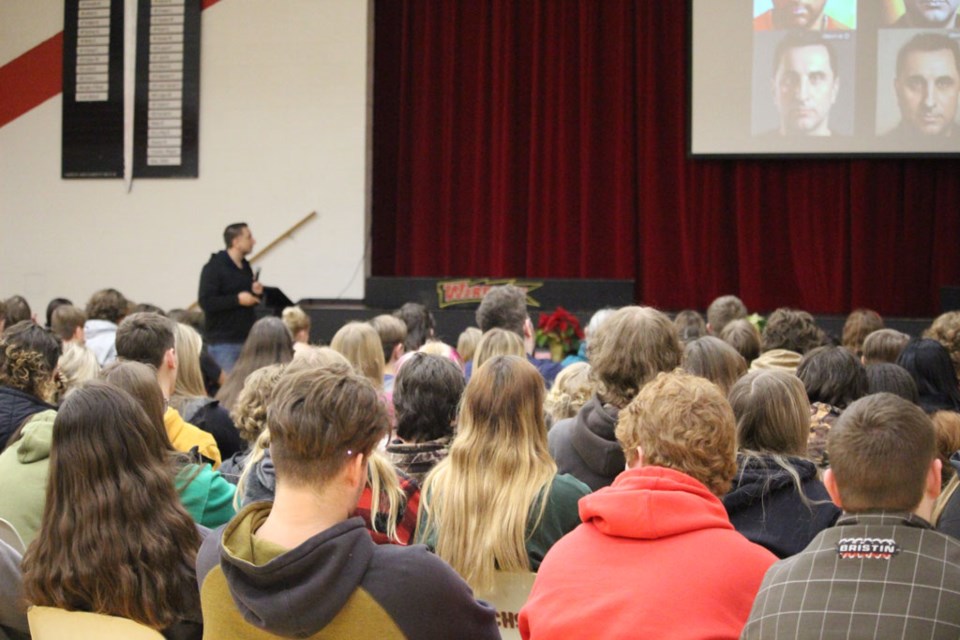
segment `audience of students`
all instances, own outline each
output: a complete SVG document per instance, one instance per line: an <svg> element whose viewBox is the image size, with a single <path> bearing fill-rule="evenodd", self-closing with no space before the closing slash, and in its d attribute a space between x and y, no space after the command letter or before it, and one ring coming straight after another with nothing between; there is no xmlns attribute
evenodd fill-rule
<svg viewBox="0 0 960 640"><path fill-rule="evenodd" d="M803 311L779 308L767 320L762 339L738 297L725 295L711 303L706 322L692 309L670 318L649 306L599 310L591 319L579 353L555 364L531 357L533 330L521 288L493 287L476 314L480 327L457 343L472 360L465 373L458 351L438 338L428 309L412 302L394 314L342 326L328 348L307 345L309 318L299 307L255 323L232 375L205 373L202 334L170 320L154 304L133 305L112 288L93 294L86 314L58 297L47 306L47 330L38 326L22 296L6 298L0 308L0 478L0 512L29 546L24 555L0 542L0 638L29 638L25 606L39 604L125 616L175 638L199 638L203 632L199 603L203 598L208 637L269 637L311 634L358 637L497 637L492 609L473 600L491 594L500 572L537 571L536 584L519 620L523 637L816 637L822 625L861 635L955 636L960 528L960 393L957 375L960 311L940 315L919 340L887 328L877 313L858 308L846 320L842 348ZM945 603L946 611L919 610L907 593ZM194 560L207 527L219 527L203 548L198 585ZM848 597L850 575L863 581L855 601ZM445 564L420 549L401 549L423 541ZM217 399L210 398L210 383L223 383ZM93 346L83 346L85 327L92 329ZM97 356L120 361L101 370Z"/></svg>

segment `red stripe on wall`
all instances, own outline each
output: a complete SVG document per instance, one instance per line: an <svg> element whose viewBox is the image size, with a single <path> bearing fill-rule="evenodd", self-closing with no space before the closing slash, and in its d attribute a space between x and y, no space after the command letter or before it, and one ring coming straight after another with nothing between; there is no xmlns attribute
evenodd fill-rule
<svg viewBox="0 0 960 640"><path fill-rule="evenodd" d="M60 32L0 68L0 128L62 91L62 61L63 33Z"/></svg>
<svg viewBox="0 0 960 640"><path fill-rule="evenodd" d="M61 32L0 67L0 128L63 91L62 90L62 61L63 33ZM201 9L206 9L215 4L220 0L201 0Z"/></svg>

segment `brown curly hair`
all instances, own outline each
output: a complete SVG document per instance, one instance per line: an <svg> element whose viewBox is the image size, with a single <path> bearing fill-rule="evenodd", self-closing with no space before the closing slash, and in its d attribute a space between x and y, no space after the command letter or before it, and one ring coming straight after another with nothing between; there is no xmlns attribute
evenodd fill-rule
<svg viewBox="0 0 960 640"><path fill-rule="evenodd" d="M10 387L49 402L53 400L57 393L57 386L54 374L58 360L62 353L61 343L55 335L31 321L27 320L18 323L7 329L0 340L0 385Z"/></svg>
<svg viewBox="0 0 960 640"><path fill-rule="evenodd" d="M762 335L762 348L764 352L776 349L784 349L803 354L823 344L823 333L816 324L811 314L807 312L788 308L779 308L772 313L768 319Z"/></svg>

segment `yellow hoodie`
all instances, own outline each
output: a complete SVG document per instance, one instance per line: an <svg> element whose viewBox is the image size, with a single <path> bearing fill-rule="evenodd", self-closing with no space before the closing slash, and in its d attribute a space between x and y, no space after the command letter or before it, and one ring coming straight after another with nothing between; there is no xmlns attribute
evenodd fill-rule
<svg viewBox="0 0 960 640"><path fill-rule="evenodd" d="M200 454L213 462L213 469L219 468L221 461L221 454L212 435L185 421L177 410L168 407L164 415L164 421L168 437L173 446L177 451L188 452L196 446Z"/></svg>

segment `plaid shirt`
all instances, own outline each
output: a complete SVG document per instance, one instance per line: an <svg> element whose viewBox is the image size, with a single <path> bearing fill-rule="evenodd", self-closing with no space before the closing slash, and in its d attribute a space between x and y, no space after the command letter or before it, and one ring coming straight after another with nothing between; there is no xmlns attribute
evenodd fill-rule
<svg viewBox="0 0 960 640"><path fill-rule="evenodd" d="M387 521L389 505L386 498L386 494L382 492L378 511L375 521L371 518L372 492L368 483L363 491L356 510L352 515L362 517L374 542L378 544L396 544L407 545L412 543L418 519L418 512L420 496L420 486L415 480L397 469L398 481L406 499L398 514L396 523L397 535L398 540L391 539L384 533L387 529Z"/></svg>
<svg viewBox="0 0 960 640"><path fill-rule="evenodd" d="M960 638L960 542L936 531L924 520L911 514L889 513L844 514L835 526L820 533L803 552L772 565L764 578L741 638L870 638L923 639Z"/></svg>

